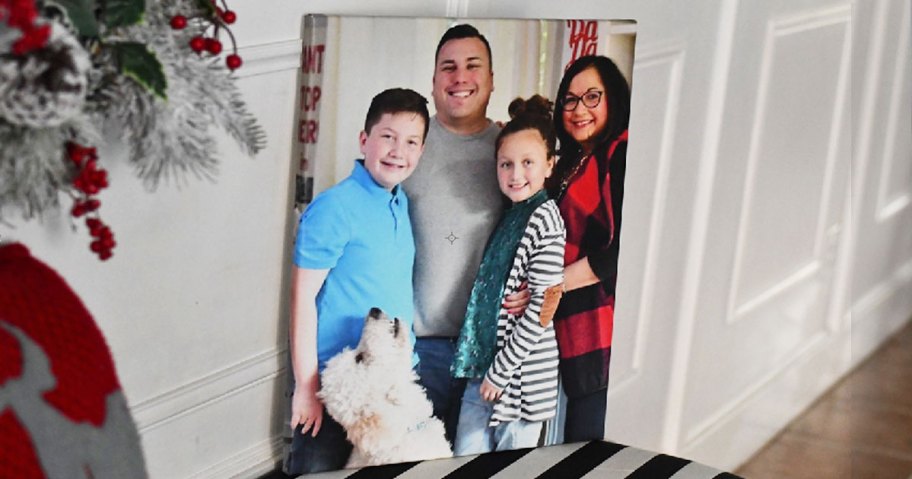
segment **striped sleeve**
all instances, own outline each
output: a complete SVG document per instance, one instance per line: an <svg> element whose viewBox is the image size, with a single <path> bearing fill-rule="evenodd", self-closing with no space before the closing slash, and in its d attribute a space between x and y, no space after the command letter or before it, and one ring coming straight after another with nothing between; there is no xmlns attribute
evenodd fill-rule
<svg viewBox="0 0 912 479"><path fill-rule="evenodd" d="M539 316L544 299L545 289L563 282L563 268L565 237L565 229L558 209L553 201L548 201L536 210L530 218L519 248L528 251L527 277L529 290L531 294L530 302L523 315L517 322L496 355L485 377L500 390L506 387L515 370L527 360L547 328L540 323ZM511 271L511 275L517 275L518 271Z"/></svg>

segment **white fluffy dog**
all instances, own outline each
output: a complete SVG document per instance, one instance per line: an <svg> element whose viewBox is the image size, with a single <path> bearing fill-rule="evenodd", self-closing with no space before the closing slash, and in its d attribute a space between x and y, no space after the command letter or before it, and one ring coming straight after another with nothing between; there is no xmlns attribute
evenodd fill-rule
<svg viewBox="0 0 912 479"><path fill-rule="evenodd" d="M444 435L444 427L441 421L432 416L432 406L421 387L416 383L417 377L411 366L412 351L409 332L399 319L391 319L378 308L372 308L366 318L361 340L355 350L347 348L329 360L322 374L319 396L323 401L329 414L345 428L349 440L355 447L345 467L353 467L451 457L452 453Z"/></svg>

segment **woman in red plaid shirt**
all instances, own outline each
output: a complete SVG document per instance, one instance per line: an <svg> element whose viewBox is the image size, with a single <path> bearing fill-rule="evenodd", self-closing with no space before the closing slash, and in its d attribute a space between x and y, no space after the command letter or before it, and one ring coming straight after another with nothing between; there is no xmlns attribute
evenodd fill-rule
<svg viewBox="0 0 912 479"><path fill-rule="evenodd" d="M565 258L565 293L553 319L560 353L561 382L568 398L564 435L564 442L603 439L613 324L615 294L630 105L630 88L612 60L603 56L585 56L576 60L566 71L558 90L554 121L560 145L560 156L549 190L558 203L567 231Z"/></svg>

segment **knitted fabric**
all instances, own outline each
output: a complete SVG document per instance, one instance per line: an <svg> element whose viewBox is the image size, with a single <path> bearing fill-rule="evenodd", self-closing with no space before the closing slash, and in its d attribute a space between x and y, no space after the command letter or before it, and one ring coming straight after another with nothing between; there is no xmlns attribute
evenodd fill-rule
<svg viewBox="0 0 912 479"><path fill-rule="evenodd" d="M524 231L531 215L541 204L548 200L547 192L542 190L527 199L514 205L506 211L487 244L474 282L461 332L457 344L454 362L451 371L454 377L469 378L481 378L492 364L496 348L498 312L502 303L504 288L511 265Z"/></svg>
<svg viewBox="0 0 912 479"><path fill-rule="evenodd" d="M111 355L102 335L85 306L57 273L31 256L22 244L0 246L0 439L0 477L34 478L49 477L146 477L136 429L129 412L116 375Z"/></svg>

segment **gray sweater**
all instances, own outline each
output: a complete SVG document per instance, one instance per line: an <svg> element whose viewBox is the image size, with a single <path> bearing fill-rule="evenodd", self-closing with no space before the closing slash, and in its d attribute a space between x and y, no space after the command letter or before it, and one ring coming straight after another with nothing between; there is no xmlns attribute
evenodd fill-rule
<svg viewBox="0 0 912 479"><path fill-rule="evenodd" d="M494 144L500 128L494 123L478 134L463 136L452 133L442 126L435 116L431 119L425 150L414 172L403 184L409 198L410 212L416 245L416 256L414 273L415 301L414 331L417 337L457 337L460 331L472 285L487 240L502 212L504 201L497 184L494 151Z"/></svg>

